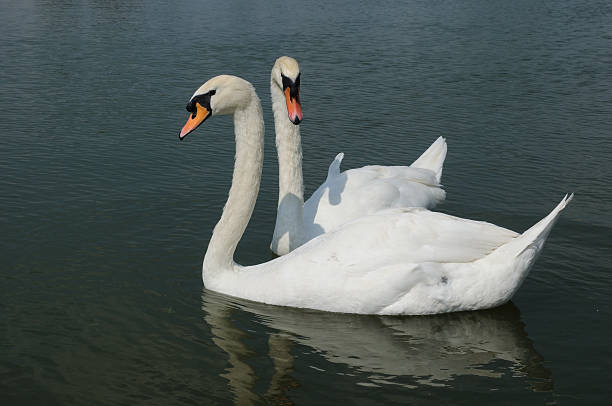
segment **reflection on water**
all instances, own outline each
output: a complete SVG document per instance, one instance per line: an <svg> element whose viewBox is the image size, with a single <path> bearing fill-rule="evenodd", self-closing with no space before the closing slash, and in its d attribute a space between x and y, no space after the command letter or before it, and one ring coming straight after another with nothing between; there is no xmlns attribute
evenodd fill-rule
<svg viewBox="0 0 612 406"><path fill-rule="evenodd" d="M524 378L533 391L552 391L551 373L527 336L518 308L511 303L493 310L415 317L367 316L323 312L265 305L224 296L205 289L202 296L204 317L211 329L215 344L228 354L230 364L223 375L228 380L237 404L252 403L258 400L254 390L259 373L247 362L254 352L247 344L249 336L258 332L238 326L236 314L245 312L260 325L276 331L268 336L269 356L274 366L274 372L264 396L269 401L291 403L286 396L287 390L300 385L290 375L294 370L295 357L293 349L296 345L309 347L330 362L344 365L357 374L367 376L368 382L356 380L356 384L377 386L384 385L401 385L408 388L427 387L454 387L458 378L469 376L474 377L500 378L509 374L514 378Z"/></svg>
<svg viewBox="0 0 612 406"><path fill-rule="evenodd" d="M611 394L604 371L612 369L612 313L610 256L612 152L612 2L603 0L518 1L214 1L104 0L0 0L0 191L0 253L0 405L225 405L229 401L337 405L459 405L575 403L604 404ZM297 58L301 64L305 121L302 130L306 196L310 195L327 175L329 165L336 153L345 152L344 168L409 163L441 134L450 145L443 179L448 198L440 211L522 230L535 223L557 197L574 190L577 198L562 216L537 263L515 298L527 329L513 306L488 312L421 318L360 317L259 306L206 293L202 312L201 268L204 250L227 196L235 154L232 119L220 118L186 143L179 143L176 132L184 123L186 98L208 78L226 72L251 80L261 98L267 126L264 169L257 207L236 253L239 264L256 264L266 260L277 210L278 170L269 93L271 64L283 53ZM525 328L547 359L544 363L525 334ZM554 370L555 392L534 392L552 387L550 373L542 364Z"/></svg>

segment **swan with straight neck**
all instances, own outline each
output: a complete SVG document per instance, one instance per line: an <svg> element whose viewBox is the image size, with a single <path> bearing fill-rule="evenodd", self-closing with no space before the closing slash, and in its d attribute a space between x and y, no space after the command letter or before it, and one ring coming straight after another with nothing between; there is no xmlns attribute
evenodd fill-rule
<svg viewBox="0 0 612 406"><path fill-rule="evenodd" d="M299 124L302 120L300 93L301 72L298 62L290 57L284 56L277 59L271 71L270 87L275 128L279 171L279 192L276 222L270 249L278 255L284 255L323 233L356 219L385 209L397 207L417 207L432 208L445 199L445 193L440 184L442 169L447 149L445 140L441 137L410 166L367 166L340 172L340 165L344 154L338 154L329 167L327 179L317 189L308 200L304 202L304 185L302 171L302 148Z"/></svg>

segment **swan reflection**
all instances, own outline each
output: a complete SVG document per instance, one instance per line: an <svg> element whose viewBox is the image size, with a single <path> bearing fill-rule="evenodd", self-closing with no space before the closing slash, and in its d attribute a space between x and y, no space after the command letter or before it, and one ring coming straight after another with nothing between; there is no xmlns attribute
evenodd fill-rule
<svg viewBox="0 0 612 406"><path fill-rule="evenodd" d="M346 365L357 374L365 374L371 385L397 384L409 387L430 386L453 386L456 378L463 376L499 378L505 375L525 378L533 391L552 391L551 374L525 332L518 308L511 303L492 310L414 317L368 316L324 312L266 305L226 296L204 289L202 297L204 317L212 329L214 343L229 355L229 366L223 376L228 379L235 395L237 404L255 402L257 398L253 391L258 375L246 361L259 351L246 346L247 337L268 334L268 351L275 368L265 396L267 400L283 396L287 389L298 384L290 375L294 367L292 348L295 344L310 347L329 362ZM263 327L258 331L238 327L236 320L244 318L246 312L246 318ZM269 335L269 329L276 332Z"/></svg>

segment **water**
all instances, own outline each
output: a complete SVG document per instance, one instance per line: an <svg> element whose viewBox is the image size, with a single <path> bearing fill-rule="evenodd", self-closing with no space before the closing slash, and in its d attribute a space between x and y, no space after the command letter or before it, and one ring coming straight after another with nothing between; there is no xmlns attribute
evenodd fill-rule
<svg viewBox="0 0 612 406"><path fill-rule="evenodd" d="M611 232L612 62L612 6L606 1L427 1L333 2L259 1L190 2L130 1L6 1L0 5L0 188L2 265L0 273L0 403L5 404L336 404L343 401L352 404L600 404L611 395L607 374L611 366ZM543 216L570 190L577 194L556 225L538 262L511 304L489 311L416 318L366 317L277 308L245 302L203 290L200 276L203 254L228 192L234 149L231 119L218 117L179 144L177 135L187 115L183 107L195 89L214 74L233 73L253 82L262 99L267 127L266 156L261 193L251 222L237 252L237 261L249 265L270 259L268 247L273 228L277 180L268 74L276 58L284 53L299 59L302 71L304 170L308 196L325 177L328 164L339 151L345 152L344 169L363 165L411 163L439 134L447 137L449 148L443 180L449 196L440 210L522 231Z"/></svg>

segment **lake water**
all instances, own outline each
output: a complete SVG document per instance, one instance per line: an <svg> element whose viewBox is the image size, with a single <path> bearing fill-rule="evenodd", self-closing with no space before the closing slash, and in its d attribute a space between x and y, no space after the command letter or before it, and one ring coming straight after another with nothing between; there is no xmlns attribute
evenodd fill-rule
<svg viewBox="0 0 612 406"><path fill-rule="evenodd" d="M0 5L0 254L0 404L7 405L331 404L604 404L612 394L608 374L612 365L612 254L612 186L612 2L595 0L521 1L209 1L205 2L4 0ZM449 148L443 179L448 195L440 210L522 231L549 212L567 191L577 193L553 231L540 258L511 304L493 310L426 317L381 317L332 314L259 305L203 290L200 269L206 245L225 201L231 178L234 148L231 118L214 118L180 144L177 135L186 118L185 105L194 90L211 77L223 73L240 75L254 84L262 100L267 126L264 177L256 210L235 256L239 263L252 264L268 260L277 198L277 169L269 95L269 72L278 55L294 56L301 64L302 80L304 171L308 196L325 177L329 163L340 150L346 154L343 169L370 164L410 164L439 134L447 137Z"/></svg>

